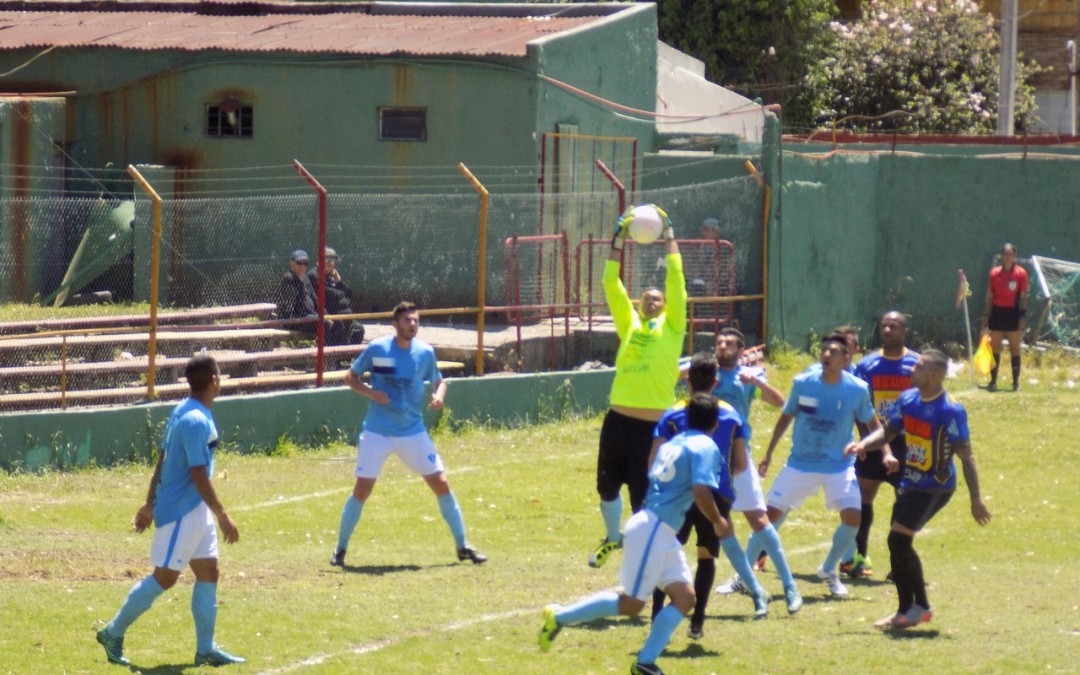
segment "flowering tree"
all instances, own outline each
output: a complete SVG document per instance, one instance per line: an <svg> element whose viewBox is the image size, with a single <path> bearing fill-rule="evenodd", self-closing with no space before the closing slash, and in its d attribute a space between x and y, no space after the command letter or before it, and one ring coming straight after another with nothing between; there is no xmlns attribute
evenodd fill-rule
<svg viewBox="0 0 1080 675"><path fill-rule="evenodd" d="M850 24L832 22L833 48L830 55L810 65L805 81L805 92L820 123L832 123L850 116L874 117L894 113L886 119L853 121L851 126L928 133L994 133L996 125L999 76L998 58L1000 39L991 15L981 12L975 0L869 0L863 4L863 18ZM1038 69L1038 65L1018 62L1014 117L1018 129L1026 129L1035 119L1034 89L1026 82Z"/></svg>

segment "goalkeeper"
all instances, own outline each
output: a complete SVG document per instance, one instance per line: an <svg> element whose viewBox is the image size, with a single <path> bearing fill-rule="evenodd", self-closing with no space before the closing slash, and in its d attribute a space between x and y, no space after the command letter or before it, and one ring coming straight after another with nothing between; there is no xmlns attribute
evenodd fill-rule
<svg viewBox="0 0 1080 675"><path fill-rule="evenodd" d="M641 510L648 486L648 462L655 424L675 402L675 387L679 374L678 359L681 353L687 323L687 295L681 257L668 216L657 207L664 223L663 235L666 251L665 291L648 287L642 294L637 312L620 278L622 250L632 217L629 212L617 221L603 275L605 297L614 321L619 341L615 364L616 372L610 395L610 408L603 421L600 437L597 470L597 487L606 534L588 561L591 567L601 567L615 549L621 548L622 485L627 484L632 512Z"/></svg>

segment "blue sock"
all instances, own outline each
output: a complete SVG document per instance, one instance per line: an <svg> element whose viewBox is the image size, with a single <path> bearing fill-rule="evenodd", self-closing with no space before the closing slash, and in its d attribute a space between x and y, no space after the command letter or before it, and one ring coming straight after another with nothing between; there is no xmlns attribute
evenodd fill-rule
<svg viewBox="0 0 1080 675"><path fill-rule="evenodd" d="M755 597L763 591L754 573L746 555L734 535L721 540L721 547L736 572L749 586Z"/></svg>
<svg viewBox="0 0 1080 675"><path fill-rule="evenodd" d="M218 583L195 581L191 601L191 609L194 620L197 645L196 644L196 654L208 654L214 647L214 634L217 611L216 592Z"/></svg>
<svg viewBox="0 0 1080 675"><path fill-rule="evenodd" d="M154 601L165 591L153 576L148 576L135 584L131 589L118 613L106 627L108 634L116 638L124 637L126 631L135 620L149 609Z"/></svg>
<svg viewBox="0 0 1080 675"><path fill-rule="evenodd" d="M572 605L559 609L556 613L556 619L559 625L567 625L591 621L600 618L618 615L618 594L611 591L604 591L585 598Z"/></svg>
<svg viewBox="0 0 1080 675"><path fill-rule="evenodd" d="M768 554L785 589L795 588L796 585L778 533L774 525L770 524L755 534Z"/></svg>
<svg viewBox="0 0 1080 675"><path fill-rule="evenodd" d="M857 548L856 541L853 539L851 543L843 553L841 557L841 561L848 562L854 560L855 553L857 552Z"/></svg>
<svg viewBox="0 0 1080 675"><path fill-rule="evenodd" d="M770 528L766 528L759 532L752 532L748 540L746 548L746 557L751 564L754 564L763 552L768 550L768 544L762 537L762 533L766 532ZM777 532L786 518L788 512L783 512L776 520L770 521L771 528L774 532Z"/></svg>
<svg viewBox="0 0 1080 675"><path fill-rule="evenodd" d="M824 570L831 573L836 571L841 556L854 541L859 528L841 523L833 535L833 543L823 565Z"/></svg>
<svg viewBox="0 0 1080 675"><path fill-rule="evenodd" d="M441 514L448 525L454 538L455 544L458 549L462 548L466 545L465 528L460 507L452 492L438 497L438 503Z"/></svg>
<svg viewBox="0 0 1080 675"><path fill-rule="evenodd" d="M668 605L659 613L653 621L650 633L643 647L638 656L638 663L653 664L669 643L672 635L685 616L673 605Z"/></svg>
<svg viewBox="0 0 1080 675"><path fill-rule="evenodd" d="M350 494L345 503L342 512L339 528L338 550L347 550L348 543L361 517L364 502L357 500Z"/></svg>
<svg viewBox="0 0 1080 675"><path fill-rule="evenodd" d="M606 530L606 541L611 542L619 542L621 539L621 526L622 504L621 494L613 500L609 501L600 500L600 509L604 522Z"/></svg>

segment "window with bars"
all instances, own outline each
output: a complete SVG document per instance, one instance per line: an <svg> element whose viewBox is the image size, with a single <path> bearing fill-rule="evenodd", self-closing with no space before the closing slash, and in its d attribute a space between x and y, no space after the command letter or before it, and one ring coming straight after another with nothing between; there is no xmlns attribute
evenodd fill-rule
<svg viewBox="0 0 1080 675"><path fill-rule="evenodd" d="M426 118L427 109L418 107L379 107L379 140L402 141L426 141L427 137Z"/></svg>
<svg viewBox="0 0 1080 675"><path fill-rule="evenodd" d="M211 137L226 138L253 138L253 105L235 102L229 104L211 104L206 106L206 134Z"/></svg>

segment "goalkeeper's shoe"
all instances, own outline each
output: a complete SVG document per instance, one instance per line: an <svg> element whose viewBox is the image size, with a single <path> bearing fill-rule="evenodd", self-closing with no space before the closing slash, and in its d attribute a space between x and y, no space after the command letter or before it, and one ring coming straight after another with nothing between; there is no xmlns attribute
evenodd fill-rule
<svg viewBox="0 0 1080 675"><path fill-rule="evenodd" d="M548 652L553 642L561 628L558 623L555 614L555 607L549 606L544 609L543 614L543 622L538 639L540 649L545 652Z"/></svg>
<svg viewBox="0 0 1080 675"><path fill-rule="evenodd" d="M123 656L123 647L124 637L117 638L109 634L106 628L102 628L96 635L96 640L103 646L109 662L120 665L129 666L130 664L129 660Z"/></svg>
<svg viewBox="0 0 1080 675"><path fill-rule="evenodd" d="M601 542L597 549L590 555L589 562L589 566L595 568L599 568L603 566L614 551L622 548L622 542L621 538L618 542L614 542L608 541L605 537Z"/></svg>
<svg viewBox="0 0 1080 675"><path fill-rule="evenodd" d="M457 556L459 561L470 560L473 564L480 565L487 561L487 557L479 551L474 548L467 546L457 549Z"/></svg>
<svg viewBox="0 0 1080 675"><path fill-rule="evenodd" d="M858 579L864 577L868 577L873 575L872 565L869 556L864 556L860 554L856 553L847 574L852 579Z"/></svg>
<svg viewBox="0 0 1080 675"><path fill-rule="evenodd" d="M194 666L209 666L216 667L228 665L241 664L246 662L245 658L233 655L226 652L216 645L210 651L204 654L196 654L194 662Z"/></svg>

